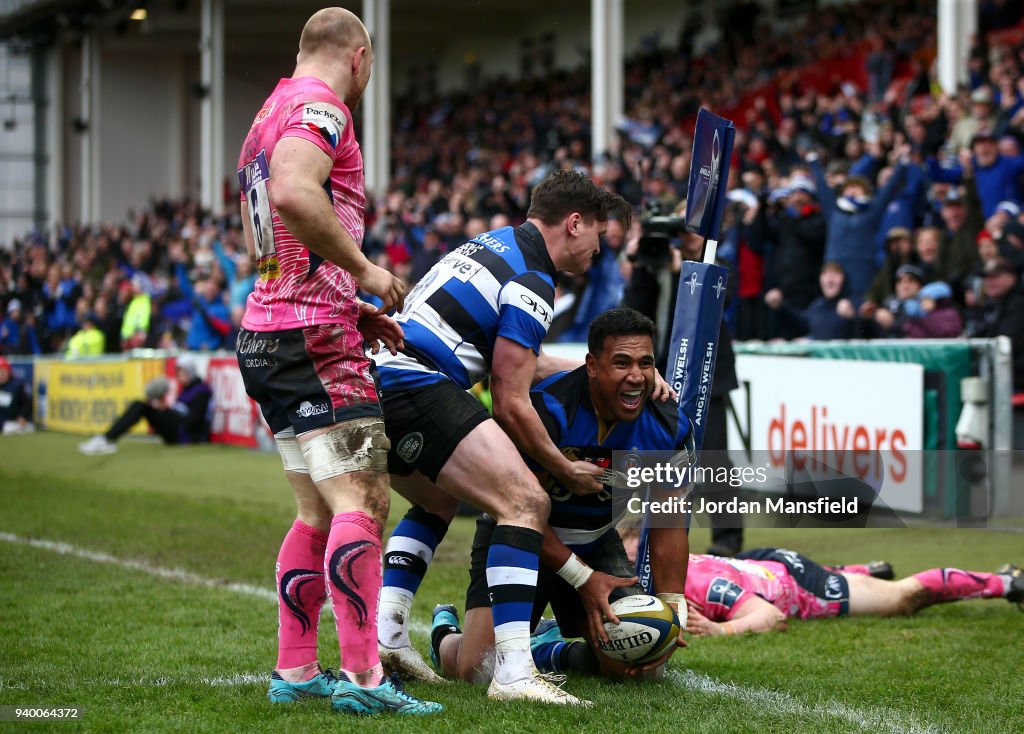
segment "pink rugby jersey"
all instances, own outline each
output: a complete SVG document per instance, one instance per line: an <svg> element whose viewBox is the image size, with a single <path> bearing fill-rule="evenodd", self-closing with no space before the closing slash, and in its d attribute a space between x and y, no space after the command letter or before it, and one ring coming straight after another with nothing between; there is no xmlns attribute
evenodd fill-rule
<svg viewBox="0 0 1024 734"><path fill-rule="evenodd" d="M740 607L752 596L758 596L773 605L788 617L811 618L839 616L840 604L820 599L798 585L784 564L772 561L754 561L695 554L690 555L685 590L687 598L704 616L713 621L720 622L732 619Z"/></svg>
<svg viewBox="0 0 1024 734"><path fill-rule="evenodd" d="M282 79L257 115L241 149L238 176L242 196L246 200L258 262L259 277L247 303L242 327L255 331L272 331L338 323L355 325L358 315L355 278L344 269L317 256L300 243L284 226L268 196L270 162L279 139L296 136L312 142L334 161L329 178L323 182L324 194L330 200L338 220L358 244L363 241L365 200L363 161L354 133L351 112L324 82L312 77Z"/></svg>

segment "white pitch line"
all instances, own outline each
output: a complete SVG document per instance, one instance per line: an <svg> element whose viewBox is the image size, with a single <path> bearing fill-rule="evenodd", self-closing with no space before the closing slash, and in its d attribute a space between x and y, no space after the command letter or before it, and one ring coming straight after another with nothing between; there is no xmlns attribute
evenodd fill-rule
<svg viewBox="0 0 1024 734"><path fill-rule="evenodd" d="M171 581L224 590L260 599L277 604L278 597L274 590L247 584L207 578L184 570L155 566L143 561L121 558L102 552L94 551L62 542L22 537L6 532L0 531L0 541L47 550L62 555L75 557L99 563L130 569ZM410 623L410 632L426 635L430 633L430 626L424 622L414 621ZM323 609L333 614L329 599Z"/></svg>
<svg viewBox="0 0 1024 734"><path fill-rule="evenodd" d="M706 675L689 670L672 669L667 677L680 687L706 694L726 696L761 709L800 716L822 716L841 719L865 731L875 732L882 731L894 734L931 734L937 731L934 727L925 726L893 710L879 709L857 709L833 700L821 704L805 702L784 692L765 688L743 686L716 680Z"/></svg>
<svg viewBox="0 0 1024 734"><path fill-rule="evenodd" d="M276 602L277 596L273 590L262 588L247 584L210 579L179 569L170 569L152 565L143 561L119 558L106 553L85 549L65 543L40 539L26 538L0 531L0 540L15 544L47 550L60 554L138 571L164 579L211 588L217 588Z"/></svg>

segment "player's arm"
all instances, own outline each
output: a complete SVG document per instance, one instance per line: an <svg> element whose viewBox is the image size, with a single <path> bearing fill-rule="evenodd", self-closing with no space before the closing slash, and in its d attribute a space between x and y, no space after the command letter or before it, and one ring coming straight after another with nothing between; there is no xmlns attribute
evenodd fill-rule
<svg viewBox="0 0 1024 734"><path fill-rule="evenodd" d="M716 622L707 618L691 604L689 610L686 630L695 635L716 636L749 632L761 633L774 630L785 631L788 627L785 614L766 601L754 595L750 595L737 608L730 620L723 622Z"/></svg>
<svg viewBox="0 0 1024 734"><path fill-rule="evenodd" d="M281 139L276 145L270 163L270 200L287 230L312 252L350 272L365 290L382 298L384 312L396 306L400 311L404 303L404 285L394 275L370 262L361 251L358 244L337 218L323 187L323 182L329 179L333 161L321 148L304 138L289 136Z"/></svg>
<svg viewBox="0 0 1024 734"><path fill-rule="evenodd" d="M491 384L494 417L520 450L527 454L545 469L565 487L576 494L596 493L604 487L593 478L603 470L588 462L571 462L560 452L551 439L532 403L529 392L536 369L538 358L533 350L505 337L497 336L492 359Z"/></svg>
<svg viewBox="0 0 1024 734"><path fill-rule="evenodd" d="M610 595L614 589L632 585L637 582L637 578L620 578L592 569L575 555L558 537L550 526L546 524L540 558L542 563L554 571L577 590L586 613L588 626L593 640L608 642L609 638L603 624L604 620L618 625L620 621L612 612L609 602Z"/></svg>
<svg viewBox="0 0 1024 734"><path fill-rule="evenodd" d="M657 597L675 610L681 626L680 632L675 647L670 648L661 658L641 666L631 666L626 672L630 675L637 675L643 672L656 669L667 662L677 648L687 646L682 633L686 629L688 618L687 602L684 594L689 552L688 536L685 525L680 517L679 527L658 527L649 529L649 549L652 574ZM652 499L659 501L679 493L656 490Z"/></svg>
<svg viewBox="0 0 1024 734"><path fill-rule="evenodd" d="M559 372L571 371L581 366L584 362L575 359L550 355L545 352L541 349L540 353L537 357L534 379L534 383L538 383Z"/></svg>

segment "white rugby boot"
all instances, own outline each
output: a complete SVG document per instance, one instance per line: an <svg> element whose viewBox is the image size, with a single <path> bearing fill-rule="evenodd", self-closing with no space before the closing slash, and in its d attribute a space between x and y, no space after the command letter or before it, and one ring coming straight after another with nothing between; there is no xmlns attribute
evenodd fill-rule
<svg viewBox="0 0 1024 734"><path fill-rule="evenodd" d="M115 453L118 449L116 443L108 441L103 435L96 435L87 441L79 444L77 449L82 453L88 455L103 455Z"/></svg>
<svg viewBox="0 0 1024 734"><path fill-rule="evenodd" d="M579 698L565 691L560 687L565 681L565 675L547 674L534 671L530 676L507 684L499 683L496 679L492 679L487 694L490 699L502 701L513 701L522 700L561 705L585 707L594 706L591 701Z"/></svg>
<svg viewBox="0 0 1024 734"><path fill-rule="evenodd" d="M446 681L430 668L417 650L410 646L391 648L382 645L378 645L379 654L383 667L389 674L396 673L405 681L419 681L431 683L439 683Z"/></svg>

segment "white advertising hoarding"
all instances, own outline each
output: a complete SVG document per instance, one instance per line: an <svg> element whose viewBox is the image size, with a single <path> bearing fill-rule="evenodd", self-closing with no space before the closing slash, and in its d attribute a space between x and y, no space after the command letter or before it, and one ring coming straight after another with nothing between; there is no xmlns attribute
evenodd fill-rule
<svg viewBox="0 0 1024 734"><path fill-rule="evenodd" d="M846 474L856 475L879 488L879 498L890 509L914 512L923 511L922 458L923 440L923 366L914 364L751 355L736 356L736 370L741 387L729 394L736 414L728 419L729 452L737 466L749 463L746 451L766 452L773 469L784 469L789 451L801 461L818 459Z"/></svg>

